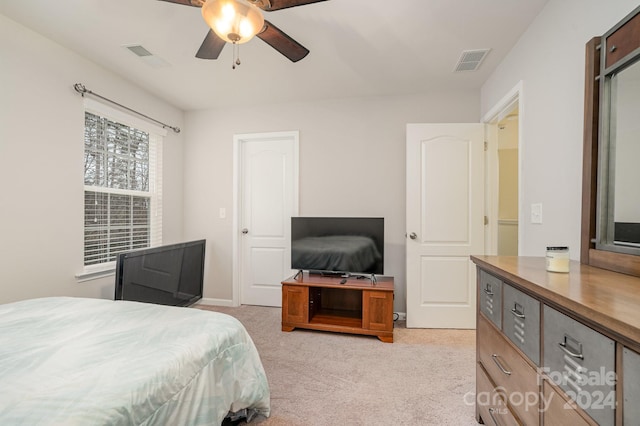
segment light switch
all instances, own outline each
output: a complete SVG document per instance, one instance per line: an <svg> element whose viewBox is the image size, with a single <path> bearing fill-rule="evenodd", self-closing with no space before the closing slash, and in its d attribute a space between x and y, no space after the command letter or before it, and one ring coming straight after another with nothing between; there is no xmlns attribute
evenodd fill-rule
<svg viewBox="0 0 640 426"><path fill-rule="evenodd" d="M542 205L541 203L531 204L531 223L534 224L542 224Z"/></svg>
<svg viewBox="0 0 640 426"><path fill-rule="evenodd" d="M224 208L219 208L219 218L222 219L226 218L226 209Z"/></svg>

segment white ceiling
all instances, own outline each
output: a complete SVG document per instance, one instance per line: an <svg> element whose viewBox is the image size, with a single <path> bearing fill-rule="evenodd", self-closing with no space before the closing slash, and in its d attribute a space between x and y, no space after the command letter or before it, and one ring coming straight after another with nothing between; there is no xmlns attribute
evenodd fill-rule
<svg viewBox="0 0 640 426"><path fill-rule="evenodd" d="M310 55L294 64L258 38L240 46L241 65L232 71L232 49L228 44L217 60L200 60L194 56L208 31L198 8L153 0L0 0L0 13L24 25L133 82L184 111L237 105L277 103L348 97L400 95L459 89L478 89L544 6L548 0L333 0L265 13L265 18L310 50ZM462 50L492 49L478 71L453 72ZM122 46L139 44L167 63L165 67L153 67Z"/></svg>

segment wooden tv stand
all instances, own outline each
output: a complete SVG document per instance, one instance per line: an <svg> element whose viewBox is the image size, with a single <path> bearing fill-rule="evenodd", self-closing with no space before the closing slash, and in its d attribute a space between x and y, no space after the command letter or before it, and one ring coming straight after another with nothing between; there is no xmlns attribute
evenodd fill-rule
<svg viewBox="0 0 640 426"><path fill-rule="evenodd" d="M376 336L383 342L393 343L393 316L394 284L393 277L378 277L375 284L368 278L349 277L344 285L340 283L343 278L304 273L282 281L282 331L289 332L297 328Z"/></svg>

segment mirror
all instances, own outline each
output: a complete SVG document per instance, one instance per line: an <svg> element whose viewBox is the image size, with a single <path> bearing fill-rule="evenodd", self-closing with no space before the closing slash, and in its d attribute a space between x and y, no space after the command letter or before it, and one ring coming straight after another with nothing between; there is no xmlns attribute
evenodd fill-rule
<svg viewBox="0 0 640 426"><path fill-rule="evenodd" d="M603 136L600 146L601 150L599 154L602 189L599 203L600 233L596 239L596 248L616 251L624 253L640 254L640 92L640 62L636 62L631 65L606 77L605 82L605 101L602 106L608 107L608 111L603 111L602 117L609 122L603 126Z"/></svg>
<svg viewBox="0 0 640 426"><path fill-rule="evenodd" d="M640 5L605 34L591 39L586 43L585 80L585 102L581 252L581 263L632 275L640 276L640 37Z"/></svg>

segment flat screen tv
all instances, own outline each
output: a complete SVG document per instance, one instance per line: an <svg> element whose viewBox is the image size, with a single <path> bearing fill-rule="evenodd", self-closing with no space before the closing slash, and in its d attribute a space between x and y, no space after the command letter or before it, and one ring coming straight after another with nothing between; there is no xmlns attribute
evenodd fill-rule
<svg viewBox="0 0 640 426"><path fill-rule="evenodd" d="M363 274L382 275L384 262L384 218L356 217L291 217L291 268L297 270L306 270L311 273L334 274Z"/></svg>
<svg viewBox="0 0 640 426"><path fill-rule="evenodd" d="M121 253L117 256L116 267L115 299L178 306L188 306L202 298L205 252L205 240L193 241L144 249Z"/></svg>

